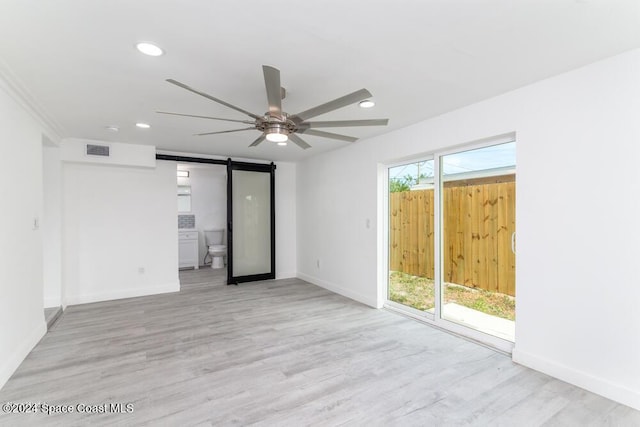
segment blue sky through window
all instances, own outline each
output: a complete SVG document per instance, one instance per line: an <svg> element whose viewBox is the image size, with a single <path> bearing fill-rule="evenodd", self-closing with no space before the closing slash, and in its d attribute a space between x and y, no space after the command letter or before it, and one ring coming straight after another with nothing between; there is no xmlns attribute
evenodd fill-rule
<svg viewBox="0 0 640 427"><path fill-rule="evenodd" d="M451 154L442 157L443 165L443 174L446 175L500 168L515 167L516 163L515 152L515 142L502 144ZM394 167L389 169L389 179L399 179L409 176L415 179L419 174L428 177L433 177L433 160L427 160Z"/></svg>

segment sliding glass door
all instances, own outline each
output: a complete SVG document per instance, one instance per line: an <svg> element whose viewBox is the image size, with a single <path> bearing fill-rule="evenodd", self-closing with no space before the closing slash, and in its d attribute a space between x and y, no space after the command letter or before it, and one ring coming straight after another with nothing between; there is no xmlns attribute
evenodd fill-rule
<svg viewBox="0 0 640 427"><path fill-rule="evenodd" d="M227 200L228 236L228 284L271 279L275 279L275 244L274 165L261 165L233 162L228 163L228 196Z"/></svg>
<svg viewBox="0 0 640 427"><path fill-rule="evenodd" d="M434 258L434 160L423 160L416 162L389 168L389 258L388 299L394 303L401 304L414 310L433 313L436 298Z"/></svg>
<svg viewBox="0 0 640 427"><path fill-rule="evenodd" d="M441 288L442 292L442 318L512 342L515 332L515 164L515 143L504 144L453 153L441 156L441 181L442 255L443 263Z"/></svg>
<svg viewBox="0 0 640 427"><path fill-rule="evenodd" d="M388 171L388 305L403 310L459 332L460 326L507 341L514 341L515 314L515 142L510 142L451 152L435 153L434 157L392 167Z"/></svg>

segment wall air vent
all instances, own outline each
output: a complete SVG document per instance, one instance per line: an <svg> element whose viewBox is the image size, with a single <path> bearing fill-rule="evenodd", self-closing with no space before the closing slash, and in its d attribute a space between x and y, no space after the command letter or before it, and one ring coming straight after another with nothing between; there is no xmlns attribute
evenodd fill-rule
<svg viewBox="0 0 640 427"><path fill-rule="evenodd" d="M103 145L87 144L86 147L86 153L87 155L98 156L109 157L109 146Z"/></svg>

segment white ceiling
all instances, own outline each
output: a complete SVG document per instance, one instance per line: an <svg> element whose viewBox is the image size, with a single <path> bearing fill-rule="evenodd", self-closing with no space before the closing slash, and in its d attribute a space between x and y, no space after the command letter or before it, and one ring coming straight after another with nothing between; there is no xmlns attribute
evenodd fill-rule
<svg viewBox="0 0 640 427"><path fill-rule="evenodd" d="M194 138L193 133L236 128L234 123L158 115L156 109L245 120L241 114L165 82L171 77L259 115L268 110L261 65L271 65L281 70L281 80L288 93L283 103L285 112L296 113L364 87L371 91L377 107L366 111L352 105L319 117L314 120L390 118L388 127L325 129L363 138L378 135L633 48L640 47L640 0L399 0L235 1L189 0L1 0L0 5L0 70L26 91L64 136L156 145L157 149L260 159L293 161L348 144L310 136L303 136L314 148L304 151L292 144L282 148L266 142L255 148L246 147L259 135L257 131ZM167 53L157 58L140 55L133 46L138 41L156 41ZM144 131L133 126L136 121L149 122L153 128ZM121 127L117 134L104 130L109 124Z"/></svg>

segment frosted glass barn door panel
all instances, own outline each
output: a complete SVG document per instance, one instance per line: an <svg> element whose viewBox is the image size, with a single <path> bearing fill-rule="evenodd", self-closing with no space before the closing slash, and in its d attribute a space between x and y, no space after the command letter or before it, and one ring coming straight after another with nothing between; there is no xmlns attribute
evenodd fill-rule
<svg viewBox="0 0 640 427"><path fill-rule="evenodd" d="M242 167L232 166L231 171L230 190L231 198L229 207L231 211L229 228L231 237L230 246L230 254L231 258L229 274L230 278L229 283L234 283L275 278L274 263L275 257L274 253L273 170L269 165L264 165L266 170L243 170Z"/></svg>

